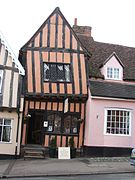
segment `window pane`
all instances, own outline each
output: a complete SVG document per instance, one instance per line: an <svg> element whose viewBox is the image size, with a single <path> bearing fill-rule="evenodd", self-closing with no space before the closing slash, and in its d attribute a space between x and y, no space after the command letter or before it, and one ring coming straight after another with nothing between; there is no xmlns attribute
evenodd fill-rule
<svg viewBox="0 0 135 180"><path fill-rule="evenodd" d="M6 142L10 142L10 138L11 128L10 126L4 126L3 129L3 134L2 141Z"/></svg>
<svg viewBox="0 0 135 180"><path fill-rule="evenodd" d="M64 65L65 71L65 80L69 82L70 80L70 72L69 65Z"/></svg>
<svg viewBox="0 0 135 180"><path fill-rule="evenodd" d="M72 133L76 134L77 133L78 133L77 123L78 125L77 121L77 117L72 117L72 122L71 129Z"/></svg>
<svg viewBox="0 0 135 180"><path fill-rule="evenodd" d="M44 63L44 80L48 80L46 81L50 80L50 71L49 64Z"/></svg>
<svg viewBox="0 0 135 180"><path fill-rule="evenodd" d="M63 81L64 79L64 74L63 65L57 65L57 69L58 77L58 81Z"/></svg>
<svg viewBox="0 0 135 180"><path fill-rule="evenodd" d="M64 118L64 133L70 134L68 133L70 133L71 123L71 116L68 116Z"/></svg>
<svg viewBox="0 0 135 180"><path fill-rule="evenodd" d="M51 68L50 70L51 72L51 79L52 81L56 81L57 79L57 75L56 64L50 64Z"/></svg>
<svg viewBox="0 0 135 180"><path fill-rule="evenodd" d="M61 117L56 114L55 116L54 123L54 132L60 133L61 131Z"/></svg>
<svg viewBox="0 0 135 180"><path fill-rule="evenodd" d="M108 66L107 71L107 76L108 78L112 78L112 68L109 68Z"/></svg>
<svg viewBox="0 0 135 180"><path fill-rule="evenodd" d="M10 126L11 124L11 120L8 120L4 119L4 125L6 125Z"/></svg>
<svg viewBox="0 0 135 180"><path fill-rule="evenodd" d="M4 124L3 123L3 119L0 119L0 125Z"/></svg>
<svg viewBox="0 0 135 180"><path fill-rule="evenodd" d="M52 115L48 115L47 119L48 121L48 127L47 131L49 132L53 132L53 126L54 114Z"/></svg>

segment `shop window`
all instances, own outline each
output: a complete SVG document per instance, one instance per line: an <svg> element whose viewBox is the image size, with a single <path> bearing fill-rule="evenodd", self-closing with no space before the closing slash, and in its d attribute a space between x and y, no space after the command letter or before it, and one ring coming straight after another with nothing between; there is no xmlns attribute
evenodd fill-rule
<svg viewBox="0 0 135 180"><path fill-rule="evenodd" d="M58 81L63 82L61 81L69 82L71 81L70 72L71 74L70 70L70 66L69 64L55 63L44 63L44 81Z"/></svg>
<svg viewBox="0 0 135 180"><path fill-rule="evenodd" d="M77 117L70 115L66 116L64 119L64 123L63 127L64 129L64 133L69 134L77 134L78 132L78 128Z"/></svg>
<svg viewBox="0 0 135 180"><path fill-rule="evenodd" d="M60 133L61 131L61 117L57 114L51 114L47 116L48 123L48 127L47 131L49 132Z"/></svg>
<svg viewBox="0 0 135 180"><path fill-rule="evenodd" d="M0 142L10 142L11 140L11 120L9 119L0 119Z"/></svg>

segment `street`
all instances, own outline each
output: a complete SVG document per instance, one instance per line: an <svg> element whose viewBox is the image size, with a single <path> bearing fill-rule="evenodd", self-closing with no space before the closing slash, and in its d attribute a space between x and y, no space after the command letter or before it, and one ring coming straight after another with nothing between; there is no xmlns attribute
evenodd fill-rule
<svg viewBox="0 0 135 180"><path fill-rule="evenodd" d="M27 178L29 177L23 178L10 178L13 180L26 180L24 179L33 180L134 180L135 178L135 173L123 173L121 174L109 174L93 175L83 175L75 176L77 175L73 176L74 175L70 176L58 176L54 177L56 176L50 177L37 177L33 178L35 177Z"/></svg>

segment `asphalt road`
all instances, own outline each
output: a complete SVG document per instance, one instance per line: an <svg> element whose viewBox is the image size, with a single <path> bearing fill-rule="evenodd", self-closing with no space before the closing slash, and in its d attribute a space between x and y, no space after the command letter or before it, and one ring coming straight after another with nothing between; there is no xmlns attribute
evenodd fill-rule
<svg viewBox="0 0 135 180"><path fill-rule="evenodd" d="M12 178L12 180L26 180L24 179L31 180L135 180L135 173L124 173L126 174L122 173L124 174L110 174L94 175L87 175L71 176L64 176L48 177L37 177L33 178L35 177L30 178L26 177L28 178Z"/></svg>

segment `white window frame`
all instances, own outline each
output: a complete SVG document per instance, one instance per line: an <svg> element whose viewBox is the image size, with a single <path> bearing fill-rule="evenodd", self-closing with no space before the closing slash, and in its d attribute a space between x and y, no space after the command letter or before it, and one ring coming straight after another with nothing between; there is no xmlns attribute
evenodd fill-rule
<svg viewBox="0 0 135 180"><path fill-rule="evenodd" d="M111 67L107 67L107 74L106 75L107 79L121 80L120 79L120 68Z"/></svg>
<svg viewBox="0 0 135 180"><path fill-rule="evenodd" d="M0 69L0 93L2 93L2 87L3 75L3 70Z"/></svg>
<svg viewBox="0 0 135 180"><path fill-rule="evenodd" d="M0 118L1 119L3 120L2 129L2 134L0 138L0 143L12 143L12 124L13 120L12 119L4 118ZM3 132L3 128L6 126L10 127L10 141L9 142L3 141L2 142ZM11 124L9 125L4 125L4 120L10 120L11 122Z"/></svg>
<svg viewBox="0 0 135 180"><path fill-rule="evenodd" d="M104 135L117 136L131 136L131 118L132 110L130 109L116 108L105 108L104 113ZM129 131L129 134L125 134L115 133L107 133L107 114L108 110L113 111L118 111L129 112L129 129L128 127ZM116 116L115 118L115 123L116 121ZM126 123L126 127L127 129L127 125ZM120 124L120 121L119 122ZM115 130L116 132L116 129Z"/></svg>

